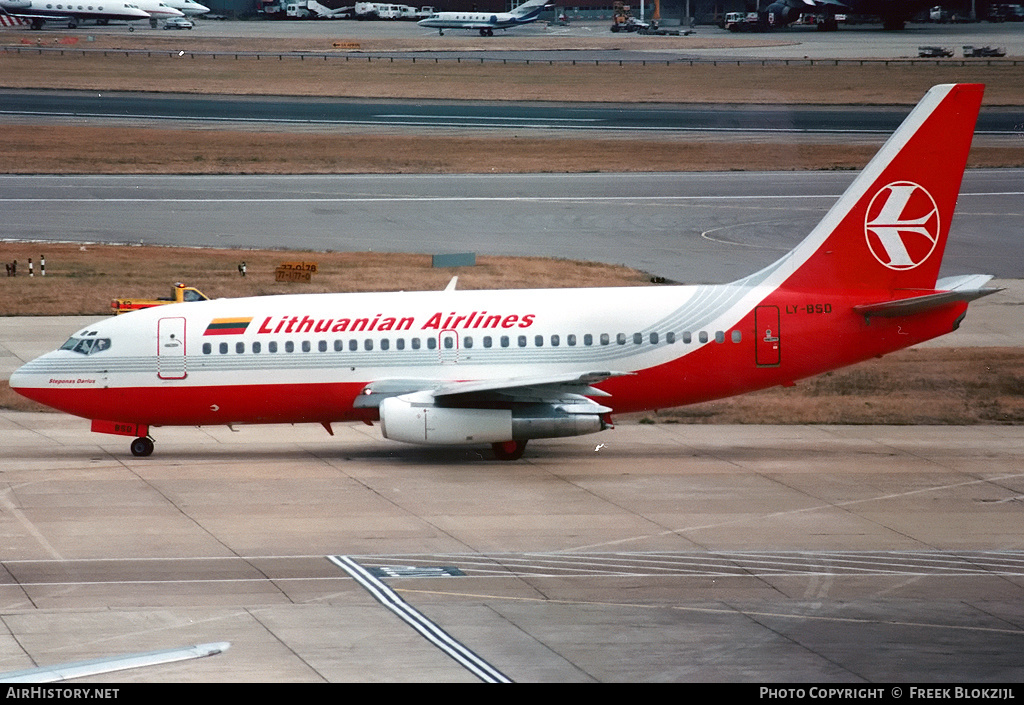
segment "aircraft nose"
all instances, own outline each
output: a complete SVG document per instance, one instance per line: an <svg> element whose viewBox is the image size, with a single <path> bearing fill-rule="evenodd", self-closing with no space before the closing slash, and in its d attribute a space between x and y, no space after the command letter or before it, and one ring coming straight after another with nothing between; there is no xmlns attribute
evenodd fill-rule
<svg viewBox="0 0 1024 705"><path fill-rule="evenodd" d="M11 373L8 382L11 389L25 397L24 389L27 387L27 376L26 369L27 365L22 365Z"/></svg>

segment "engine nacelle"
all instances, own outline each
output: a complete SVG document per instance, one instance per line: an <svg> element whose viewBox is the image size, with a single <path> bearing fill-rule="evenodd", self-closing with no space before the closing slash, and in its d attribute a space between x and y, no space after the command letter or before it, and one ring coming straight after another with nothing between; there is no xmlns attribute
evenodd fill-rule
<svg viewBox="0 0 1024 705"><path fill-rule="evenodd" d="M791 7L784 2L775 2L766 7L766 18L767 22L770 27L781 27L786 26L798 19L801 13L800 9L795 7Z"/></svg>
<svg viewBox="0 0 1024 705"><path fill-rule="evenodd" d="M445 407L435 405L432 399L412 394L384 399L379 406L382 435L387 439L417 444L438 445L458 445L575 436L598 432L608 427L599 413L569 413L553 405L534 404L504 409Z"/></svg>

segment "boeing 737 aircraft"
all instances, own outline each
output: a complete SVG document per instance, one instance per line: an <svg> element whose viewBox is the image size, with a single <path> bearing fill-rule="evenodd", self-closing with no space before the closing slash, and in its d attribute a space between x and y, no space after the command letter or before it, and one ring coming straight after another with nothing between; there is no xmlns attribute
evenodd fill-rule
<svg viewBox="0 0 1024 705"><path fill-rule="evenodd" d="M201 301L141 310L97 323L77 332L60 348L22 366L11 377L10 386L30 399L91 420L93 431L132 436L131 452L142 457L153 452L153 426L264 423L321 423L329 433L333 422L379 422L384 438L419 444L492 444L497 458L518 459L530 439L583 435L610 428L611 414L679 406L781 385L911 346L958 329L970 301L993 292L983 275L937 279L984 88L963 83L933 87L810 234L788 254L755 274L726 285L547 290L457 291L293 295Z"/></svg>
<svg viewBox="0 0 1024 705"><path fill-rule="evenodd" d="M458 12L436 12L426 19L417 22L420 26L439 29L439 34L443 35L445 29L461 29L478 30L481 36L493 36L494 29L506 29L536 21L541 13L548 5L548 0L529 0L511 11L504 13Z"/></svg>
<svg viewBox="0 0 1024 705"><path fill-rule="evenodd" d="M40 29L45 21L56 21L67 22L69 28L76 28L81 20L95 20L100 23L105 23L111 20L134 21L150 19L150 14L140 9L137 5L119 0L114 1L102 0L98 3L86 4L63 2L47 2L43 0L0 0L0 7L11 16L28 21L33 29Z"/></svg>

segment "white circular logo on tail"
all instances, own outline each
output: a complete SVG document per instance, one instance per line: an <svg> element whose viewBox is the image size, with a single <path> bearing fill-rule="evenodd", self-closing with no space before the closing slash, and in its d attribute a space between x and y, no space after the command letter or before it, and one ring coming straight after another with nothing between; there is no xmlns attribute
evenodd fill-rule
<svg viewBox="0 0 1024 705"><path fill-rule="evenodd" d="M883 265L894 270L907 270L915 268L927 260L938 244L940 229L940 217L938 207L929 192L917 183L901 181L888 184L880 189L871 200L865 218L865 234L868 247L874 257Z"/></svg>

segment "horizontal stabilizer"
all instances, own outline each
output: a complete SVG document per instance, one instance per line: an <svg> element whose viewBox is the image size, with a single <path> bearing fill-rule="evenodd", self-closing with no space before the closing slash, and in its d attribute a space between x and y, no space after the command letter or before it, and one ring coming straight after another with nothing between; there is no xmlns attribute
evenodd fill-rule
<svg viewBox="0 0 1024 705"><path fill-rule="evenodd" d="M956 302L969 302L1000 291L1000 288L982 288L992 277L987 275L970 275L970 276L947 278L937 282L937 291L917 296L854 306L854 311L866 317L899 317L917 314Z"/></svg>

